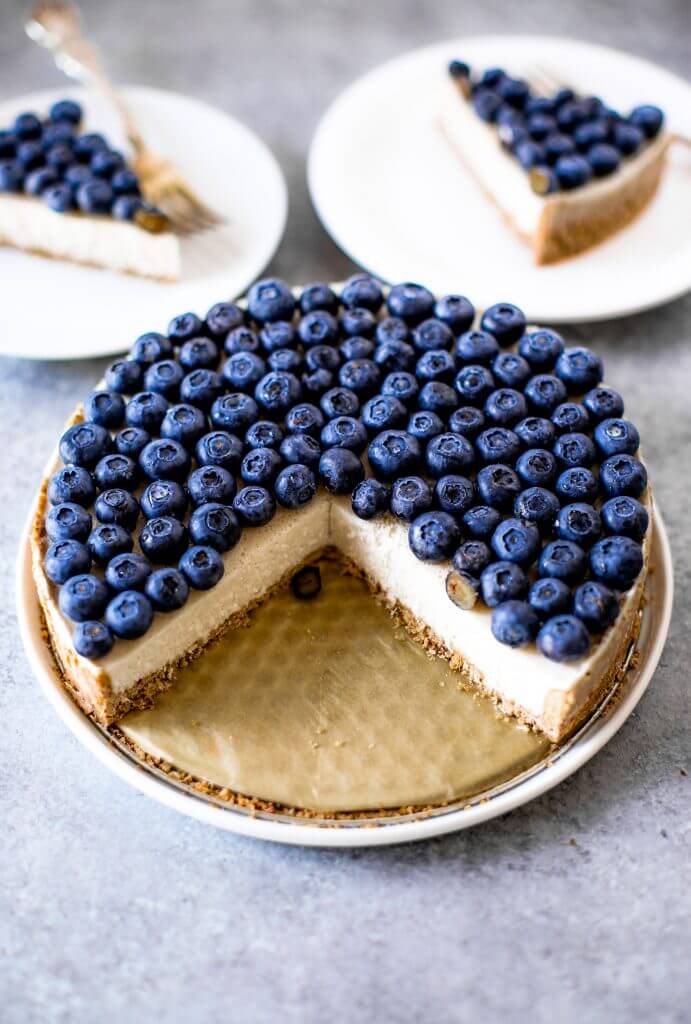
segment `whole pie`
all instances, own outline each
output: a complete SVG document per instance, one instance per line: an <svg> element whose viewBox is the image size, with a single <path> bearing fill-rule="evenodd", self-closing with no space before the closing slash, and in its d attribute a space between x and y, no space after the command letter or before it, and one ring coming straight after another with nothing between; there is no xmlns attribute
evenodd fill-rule
<svg viewBox="0 0 691 1024"><path fill-rule="evenodd" d="M0 243L45 256L166 281L178 280L180 273L180 244L165 215L142 199L138 178L121 153L111 148L102 133L82 131L83 112L79 104L71 100L61 100L52 105L46 119L28 111L17 116L13 124L0 132Z"/></svg>
<svg viewBox="0 0 691 1024"><path fill-rule="evenodd" d="M651 500L636 427L624 415L624 399L607 383L599 356L546 328L529 326L517 306L499 302L479 315L463 295L436 297L420 284L404 283L388 288L360 273L338 290L322 283L294 291L277 278L257 282L242 303L218 302L203 319L190 312L173 319L165 333L148 332L136 340L129 356L111 363L100 386L76 409L40 490L32 537L33 573L50 646L65 684L83 709L105 725L153 702L185 665L225 631L238 625L277 588L291 584L298 595L316 585L311 564L326 553L363 578L419 642L457 668L460 680L491 696L503 710L560 741L581 722L622 672L638 632L649 555Z"/></svg>

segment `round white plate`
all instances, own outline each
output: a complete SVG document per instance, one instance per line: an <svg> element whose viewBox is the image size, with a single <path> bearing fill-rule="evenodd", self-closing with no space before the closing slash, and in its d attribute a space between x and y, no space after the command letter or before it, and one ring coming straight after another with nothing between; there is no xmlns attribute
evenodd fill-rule
<svg viewBox="0 0 691 1024"><path fill-rule="evenodd" d="M437 811L392 818L340 821L338 828L329 820L298 819L277 813L250 812L201 795L138 760L120 748L80 710L67 693L56 674L49 650L41 634L38 604L31 572L28 532L34 515L33 510L21 543L17 566L18 616L23 643L32 668L47 698L75 737L107 767L127 783L165 805L191 817L230 832L295 845L338 847L386 845L423 839L467 828L502 814L534 799L572 774L604 746L626 721L645 691L659 661L669 628L673 594L673 572L667 535L660 516L655 514L651 560L656 572L650 574L646 591L649 599L644 612L638 648L640 659L629 669L620 700L611 693L575 737L550 756L521 775L496 788Z"/></svg>
<svg viewBox="0 0 691 1024"><path fill-rule="evenodd" d="M691 85L648 62L608 48L556 38L499 36L459 39L408 53L375 69L349 87L326 112L315 133L309 157L308 178L313 204L328 233L352 259L388 282L421 281L437 294L453 291L471 295L481 308L509 299L523 308L530 320L569 322L617 317L661 304L691 288L691 150L672 146L668 170L654 201L632 225L585 255L541 268L533 264L530 249L512 233L469 175L441 133L438 122L439 98L449 60L458 57L480 68L499 65L525 77L536 64L583 93L602 95L610 105L626 110L645 100L664 107L670 127L691 137Z"/></svg>
<svg viewBox="0 0 691 1024"><path fill-rule="evenodd" d="M227 114L200 101L154 88L132 87L123 91L151 148L170 158L201 197L224 218L225 223L214 230L181 240L182 272L180 282L166 283L40 257L8 248L0 248L0 279L13 285L4 289L0 312L0 354L43 359L66 359L100 356L126 350L143 330L164 330L171 317L189 310L202 315L216 302L241 295L270 261L282 237L287 215L287 189L281 170L267 146L245 126ZM66 95L83 103L87 128L103 132L116 149L126 145L114 112L98 96L73 88L62 88L20 97L0 104L0 125L8 125L22 109L45 113L52 102Z"/></svg>

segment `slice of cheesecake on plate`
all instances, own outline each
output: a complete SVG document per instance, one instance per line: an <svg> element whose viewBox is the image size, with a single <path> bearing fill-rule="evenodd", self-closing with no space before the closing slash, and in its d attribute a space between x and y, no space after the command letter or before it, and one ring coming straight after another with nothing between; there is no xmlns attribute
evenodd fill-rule
<svg viewBox="0 0 691 1024"><path fill-rule="evenodd" d="M559 741L577 727L624 671L637 636L649 555L651 499L636 428L625 418L622 396L604 384L601 360L584 347L568 348L554 331L528 327L519 309L505 302L487 310L473 331L474 308L463 296L436 298L421 285L401 284L388 290L360 274L337 294L327 285L310 286L297 295L277 279L257 283L242 306L220 305L203 321L189 315L172 322L167 334L144 334L74 414L40 489L31 541L34 577L48 641L63 680L82 708L107 726L174 684L176 672L226 630L245 623L252 609L318 557L337 552L346 570L363 576L415 639L458 669L459 682L479 688L508 713Z"/></svg>
<svg viewBox="0 0 691 1024"><path fill-rule="evenodd" d="M536 264L549 264L585 251L624 228L651 202L662 177L671 136L665 129L663 111L652 105L637 106L625 117L596 97L578 97L568 88L549 96L535 94L527 83L495 67L476 74L462 61L451 61L442 106L442 128L455 152L510 226L532 249Z"/></svg>
<svg viewBox="0 0 691 1024"><path fill-rule="evenodd" d="M55 102L45 120L32 113L20 114L9 129L0 131L0 243L40 255L164 281L176 281L180 275L180 244L165 215L142 200L137 177L120 153L110 148L102 134L80 131L83 111L73 100Z"/></svg>

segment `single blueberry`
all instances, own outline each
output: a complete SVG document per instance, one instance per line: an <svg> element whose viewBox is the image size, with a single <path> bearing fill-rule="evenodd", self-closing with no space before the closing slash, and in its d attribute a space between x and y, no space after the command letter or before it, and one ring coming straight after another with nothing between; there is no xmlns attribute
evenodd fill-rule
<svg viewBox="0 0 691 1024"><path fill-rule="evenodd" d="M450 328L440 320L430 318L422 322L412 330L412 339L414 348L419 352L443 350L449 350L454 342L454 335Z"/></svg>
<svg viewBox="0 0 691 1024"><path fill-rule="evenodd" d="M585 433L590 429L590 417L585 407L575 402L563 402L552 412L551 419L559 434L576 432Z"/></svg>
<svg viewBox="0 0 691 1024"><path fill-rule="evenodd" d="M549 535L552 531L560 508L558 499L551 491L539 486L532 486L523 491L515 498L513 506L514 515L527 522L533 523L543 535Z"/></svg>
<svg viewBox="0 0 691 1024"><path fill-rule="evenodd" d="M238 435L244 433L259 417L259 408L257 402L251 397L241 392L235 392L217 397L211 408L210 415L212 423L215 427Z"/></svg>
<svg viewBox="0 0 691 1024"><path fill-rule="evenodd" d="M430 510L433 505L433 493L429 484L422 477L412 476L405 476L397 479L392 486L390 508L394 515L406 521L410 521L422 513Z"/></svg>
<svg viewBox="0 0 691 1024"><path fill-rule="evenodd" d="M147 519L164 516L182 519L187 509L188 502L187 493L180 483L170 480L156 480L148 484L141 494L140 503L142 512Z"/></svg>
<svg viewBox="0 0 691 1024"><path fill-rule="evenodd" d="M320 480L322 481L330 492L339 495L350 494L358 483L364 479L364 470L358 456L348 448L330 448L322 454L318 466Z"/></svg>
<svg viewBox="0 0 691 1024"><path fill-rule="evenodd" d="M508 600L522 600L526 597L528 590L528 580L524 570L516 562L498 561L491 564L484 569L480 578L482 599L488 607L493 608Z"/></svg>
<svg viewBox="0 0 691 1024"><path fill-rule="evenodd" d="M447 432L436 436L428 442L425 453L425 461L429 474L436 478L449 474L464 474L475 465L475 454L472 444L460 434Z"/></svg>
<svg viewBox="0 0 691 1024"><path fill-rule="evenodd" d="M499 388L490 394L485 403L484 411L488 419L498 425L508 427L525 418L527 411L526 401L523 394L511 388Z"/></svg>
<svg viewBox="0 0 691 1024"><path fill-rule="evenodd" d="M617 148L608 144L603 143L594 145L587 151L587 158L595 177L604 177L615 172L620 164L620 154Z"/></svg>
<svg viewBox="0 0 691 1024"><path fill-rule="evenodd" d="M588 121L576 127L572 135L572 137L577 149L583 154L587 154L591 147L601 144L606 143L609 135L609 125L604 119L597 119Z"/></svg>
<svg viewBox="0 0 691 1024"><path fill-rule="evenodd" d="M490 89L479 89L474 92L472 101L475 112L480 119L490 123L495 121L499 110L502 105L502 99L497 93Z"/></svg>
<svg viewBox="0 0 691 1024"><path fill-rule="evenodd" d="M557 662L567 662L581 660L587 653L590 646L590 637L586 627L575 615L561 614L548 619L539 632L537 638L537 645L543 655Z"/></svg>
<svg viewBox="0 0 691 1024"><path fill-rule="evenodd" d="M604 419L621 417L624 412L624 403L620 394L613 389L603 386L598 386L587 393L583 398L583 403L593 419L598 422Z"/></svg>
<svg viewBox="0 0 691 1024"><path fill-rule="evenodd" d="M619 589L626 590L631 586L641 571L644 563L641 545L628 536L614 535L599 540L590 550L590 568L593 576L603 582Z"/></svg>
<svg viewBox="0 0 691 1024"><path fill-rule="evenodd" d="M271 421L265 420L260 420L253 423L247 430L245 436L245 442L248 447L252 448L263 447L278 448L284 436L284 431L279 425Z"/></svg>
<svg viewBox="0 0 691 1024"><path fill-rule="evenodd" d="M630 123L641 130L647 139L653 139L659 134L664 120L664 116L663 112L659 107L648 104L636 106L631 112L629 116Z"/></svg>
<svg viewBox="0 0 691 1024"><path fill-rule="evenodd" d="M526 332L520 340L518 347L518 354L528 362L532 370L540 372L549 372L553 367L558 357L564 350L564 342L560 335L553 331L545 328L539 328Z"/></svg>
<svg viewBox="0 0 691 1024"><path fill-rule="evenodd" d="M207 369L197 369L186 375L180 385L180 396L183 402L196 406L208 412L218 398L222 395L223 385L220 375L215 371Z"/></svg>
<svg viewBox="0 0 691 1024"><path fill-rule="evenodd" d="M114 361L106 370L105 379L106 387L112 392L120 394L135 394L141 387L143 377L142 368L136 361L128 359Z"/></svg>
<svg viewBox="0 0 691 1024"><path fill-rule="evenodd" d="M388 373L399 370L410 370L415 362L415 351L411 345L401 340L391 340L378 343L372 358L384 373Z"/></svg>
<svg viewBox="0 0 691 1024"><path fill-rule="evenodd" d="M305 355L305 364L309 370L326 369L332 371L336 369L340 363L340 355L338 350L331 345L320 344L314 346L307 351Z"/></svg>
<svg viewBox="0 0 691 1024"><path fill-rule="evenodd" d="M103 457L97 464L94 471L94 475L99 488L103 490L110 488L123 488L128 491L134 491L139 481L139 471L137 463L131 457L118 453L114 453Z"/></svg>
<svg viewBox="0 0 691 1024"><path fill-rule="evenodd" d="M521 492L521 483L515 471L506 465L499 464L487 465L479 471L476 478L476 484L480 497L484 503L501 510L511 508L516 497Z"/></svg>
<svg viewBox="0 0 691 1024"><path fill-rule="evenodd" d="M167 333L168 337L173 344L180 345L191 339L199 336L204 333L204 326L200 318L195 314L191 312L187 312L177 316L171 320L168 326Z"/></svg>
<svg viewBox="0 0 691 1024"><path fill-rule="evenodd" d="M239 438L231 433L221 430L216 430L203 436L197 443L195 450L196 461L201 465L216 465L224 468L233 474L238 470L243 453L243 445Z"/></svg>
<svg viewBox="0 0 691 1024"><path fill-rule="evenodd" d="M150 433L157 433L168 408L168 403L164 397L156 392L144 391L136 394L127 403L125 413L125 419L128 426L141 428Z"/></svg>
<svg viewBox="0 0 691 1024"><path fill-rule="evenodd" d="M454 385L464 404L482 406L495 387L494 377L488 368L484 366L471 364L462 368L456 376Z"/></svg>
<svg viewBox="0 0 691 1024"><path fill-rule="evenodd" d="M171 563L177 561L187 546L188 533L186 528L179 520L167 515L150 518L140 532L139 541L142 551L153 563Z"/></svg>
<svg viewBox="0 0 691 1024"><path fill-rule="evenodd" d="M492 613L491 626L492 634L500 643L513 647L525 646L533 641L538 633L539 621L537 614L528 602L519 600L508 600L497 606Z"/></svg>
<svg viewBox="0 0 691 1024"><path fill-rule="evenodd" d="M219 552L209 546L197 545L189 548L180 559L179 568L190 586L197 590L207 590L213 588L223 576L224 572L223 560Z"/></svg>
<svg viewBox="0 0 691 1024"><path fill-rule="evenodd" d="M332 314L322 310L316 310L303 316L298 325L298 335L304 346L309 347L317 345L334 345L338 342L339 333L338 322Z"/></svg>
<svg viewBox="0 0 691 1024"><path fill-rule="evenodd" d="M328 284L317 282L308 285L304 287L301 293L299 302L301 313L306 314L314 310L324 310L333 314L337 312L339 304L339 299L335 293Z"/></svg>
<svg viewBox="0 0 691 1024"><path fill-rule="evenodd" d="M578 467L589 468L596 460L595 445L589 436L580 432L564 433L557 439L553 447L553 451L561 465L566 468L574 468Z"/></svg>
<svg viewBox="0 0 691 1024"><path fill-rule="evenodd" d="M354 337L373 338L377 322L373 313L367 309L357 307L353 307L343 311L339 319L339 323L340 329L344 336L349 337Z"/></svg>
<svg viewBox="0 0 691 1024"><path fill-rule="evenodd" d="M264 376L256 385L254 396L257 402L266 412L277 417L283 417L293 405L299 401L301 396L301 387L298 379L293 373L272 371Z"/></svg>
<svg viewBox="0 0 691 1024"><path fill-rule="evenodd" d="M284 507L290 509L296 509L301 508L308 504L316 494L316 482L314 474L310 468L303 464L296 463L286 467L279 473L275 485L275 495L278 502ZM312 439L305 436L299 439L305 441Z"/></svg>
<svg viewBox="0 0 691 1024"><path fill-rule="evenodd" d="M260 324L277 321L288 321L292 319L296 304L293 294L289 286L283 281L277 278L262 279L254 284L248 293L247 304L248 311L251 317Z"/></svg>
<svg viewBox="0 0 691 1024"><path fill-rule="evenodd" d="M556 429L550 420L541 417L529 416L515 426L514 431L524 445L528 448L546 448L551 446L556 438Z"/></svg>
<svg viewBox="0 0 691 1024"><path fill-rule="evenodd" d="M417 516L410 525L408 533L409 546L417 558L424 561L439 562L449 559L458 546L461 536L460 530L453 516L443 511L428 511Z"/></svg>
<svg viewBox="0 0 691 1024"><path fill-rule="evenodd" d="M517 341L525 331L526 321L524 314L519 308L509 303L498 303L486 309L482 316L480 323L481 329L494 335L501 347L507 347Z"/></svg>
<svg viewBox="0 0 691 1024"><path fill-rule="evenodd" d="M183 404L179 404L171 407L167 410L160 427L160 433L162 438L176 441L187 449L192 449L197 442L206 432L207 424L204 414L195 406Z"/></svg>
<svg viewBox="0 0 691 1024"><path fill-rule="evenodd" d="M259 526L264 525L272 519L276 510L276 502L270 491L261 486L251 485L240 489L232 502L233 508L242 524L250 526Z"/></svg>
<svg viewBox="0 0 691 1024"><path fill-rule="evenodd" d="M385 344L391 342L399 342L403 343L408 341L410 336L410 331L408 326L405 321L398 317L394 317L386 316L378 321L375 331L375 338L378 345Z"/></svg>
<svg viewBox="0 0 691 1024"><path fill-rule="evenodd" d="M240 469L241 476L246 483L269 487L274 481L282 465L282 458L275 449L267 448L256 448L250 450L243 458Z"/></svg>
<svg viewBox="0 0 691 1024"><path fill-rule="evenodd" d="M591 179L593 172L587 158L574 154L559 156L555 163L555 170L560 187L566 190L571 190L584 185Z"/></svg>
<svg viewBox="0 0 691 1024"><path fill-rule="evenodd" d="M94 153L101 149L108 149L106 141L101 134L93 132L89 132L76 136L74 144L75 156L80 163L89 163Z"/></svg>
<svg viewBox="0 0 691 1024"><path fill-rule="evenodd" d="M358 414L360 406L360 402L358 396L350 389L343 387L335 387L326 392L320 400L320 406L325 416L329 419L339 416L354 416Z"/></svg>
<svg viewBox="0 0 691 1024"><path fill-rule="evenodd" d="M333 388L334 382L334 376L332 372L324 368L320 368L309 372L303 373L301 377L301 384L305 397L311 398L314 401L318 401L323 395L327 391Z"/></svg>
<svg viewBox="0 0 691 1024"><path fill-rule="evenodd" d="M533 563L540 550L541 543L539 531L535 524L516 518L507 518L500 523L492 536L491 545L498 559L517 563L526 567Z"/></svg>
<svg viewBox="0 0 691 1024"><path fill-rule="evenodd" d="M86 573L74 576L67 580L60 590L58 601L61 612L73 622L84 622L100 618L105 608L109 598L109 592L105 583L94 575Z"/></svg>
<svg viewBox="0 0 691 1024"><path fill-rule="evenodd" d="M548 543L542 550L539 560L539 575L556 578L570 584L580 581L585 574L587 567L587 561L585 553L579 545L569 540L558 540Z"/></svg>
<svg viewBox="0 0 691 1024"><path fill-rule="evenodd" d="M543 142L543 148L546 160L548 165L554 166L560 158L572 155L576 153L576 146L571 136L562 132L556 132L549 135Z"/></svg>
<svg viewBox="0 0 691 1024"><path fill-rule="evenodd" d="M475 442L477 451L483 462L488 464L499 463L510 464L516 459L521 450L521 444L517 435L507 427L492 427L479 434Z"/></svg>
<svg viewBox="0 0 691 1024"><path fill-rule="evenodd" d="M418 405L421 410L434 412L445 419L458 405L458 397L454 388L444 382L434 380L424 384L418 395Z"/></svg>
<svg viewBox="0 0 691 1024"><path fill-rule="evenodd" d="M196 506L212 502L228 505L232 503L236 493L236 486L234 477L224 468L217 466L202 466L192 471L187 480L187 489L192 503ZM262 452L269 449L257 449ZM174 514L168 512L164 514Z"/></svg>
<svg viewBox="0 0 691 1024"><path fill-rule="evenodd" d="M601 514L605 529L608 533L625 535L640 541L648 530L649 516L645 507L633 497L626 495L609 499L602 505Z"/></svg>
<svg viewBox="0 0 691 1024"><path fill-rule="evenodd" d="M62 502L52 507L45 518L45 529L50 541L68 540L73 539L79 541L85 541L90 533L92 520L90 515L81 505L71 502Z"/></svg>
<svg viewBox="0 0 691 1024"><path fill-rule="evenodd" d="M546 156L544 149L540 144L531 139L522 139L517 141L513 148L514 155L525 171L545 164Z"/></svg>
<svg viewBox="0 0 691 1024"><path fill-rule="evenodd" d="M535 486L550 487L556 475L556 461L551 452L543 449L534 448L526 451L520 455L516 462L515 469L522 481L529 487Z"/></svg>
<svg viewBox="0 0 691 1024"><path fill-rule="evenodd" d="M471 610L476 604L480 588L480 580L475 576L465 571L460 571L454 568L446 574L445 585L446 593L455 606L465 610Z"/></svg>
<svg viewBox="0 0 691 1024"><path fill-rule="evenodd" d="M281 443L279 451L285 462L295 465L304 465L312 470L316 470L322 453L320 445L311 435L287 435Z"/></svg>
<svg viewBox="0 0 691 1024"><path fill-rule="evenodd" d="M448 422L448 427L452 432L460 434L470 440L478 436L485 426L486 421L483 412L474 406L462 406L452 412Z"/></svg>
<svg viewBox="0 0 691 1024"><path fill-rule="evenodd" d="M97 660L107 655L112 648L114 641L112 633L104 623L94 620L78 623L73 634L73 645L78 654L90 660Z"/></svg>
<svg viewBox="0 0 691 1024"><path fill-rule="evenodd" d="M589 547L600 537L602 530L602 524L600 514L593 506L585 503L574 503L563 506L558 514L556 524L556 533L561 539L574 541L584 547Z"/></svg>
<svg viewBox="0 0 691 1024"><path fill-rule="evenodd" d="M592 503L598 495L598 482L591 470L584 468L570 468L561 473L557 480L555 487L556 492L562 502L566 503L582 501L588 503Z"/></svg>
<svg viewBox="0 0 691 1024"><path fill-rule="evenodd" d="M580 347L567 349L558 357L555 369L557 376L565 383L567 390L570 394L581 394L595 387L603 378L603 367L602 360L588 349Z"/></svg>
<svg viewBox="0 0 691 1024"><path fill-rule="evenodd" d="M434 488L434 494L437 506L443 511L459 516L466 512L472 506L475 499L475 491L473 483L466 477L456 474L447 474L436 481Z"/></svg>
<svg viewBox="0 0 691 1024"><path fill-rule="evenodd" d="M180 365L186 373L197 369L215 369L218 365L220 358L219 350L215 342L209 338L203 337L195 337L185 342L181 347L178 358Z"/></svg>
<svg viewBox="0 0 691 1024"><path fill-rule="evenodd" d="M45 553L44 562L45 573L51 581L59 585L64 584L67 580L76 575L88 573L91 566L91 558L86 545L74 539L58 540L51 544Z"/></svg>
<svg viewBox="0 0 691 1024"><path fill-rule="evenodd" d="M271 353L280 349L297 348L298 340L294 327L291 323L284 321L277 321L272 323L265 324L260 333L259 339L248 329L236 330L229 335L225 345L226 351L230 355L233 351L248 350L255 351L261 341L261 346L265 352Z"/></svg>
<svg viewBox="0 0 691 1024"><path fill-rule="evenodd" d="M530 379L525 387L525 395L533 411L539 415L548 416L563 402L567 396L565 384L557 377L549 374L537 374Z"/></svg>
<svg viewBox="0 0 691 1024"><path fill-rule="evenodd" d="M37 196L41 195L46 189L58 183L58 176L56 172L53 168L44 166L36 169L27 174L24 181L24 190L26 194Z"/></svg>
<svg viewBox="0 0 691 1024"><path fill-rule="evenodd" d="M105 566L117 555L131 552L134 545L133 538L124 527L114 523L106 523L97 526L90 535L88 541L88 546L92 559L100 565Z"/></svg>
<svg viewBox="0 0 691 1024"><path fill-rule="evenodd" d="M356 274L349 278L345 283L341 291L341 301L345 307L357 307L366 308L376 313L383 304L384 298L382 290L378 281L366 274Z"/></svg>
<svg viewBox="0 0 691 1024"><path fill-rule="evenodd" d="M475 578L479 578L481 574L493 559L492 552L484 541L474 539L465 541L459 546L453 557L453 565L457 571L466 573Z"/></svg>
<svg viewBox="0 0 691 1024"><path fill-rule="evenodd" d="M139 455L150 439L149 432L137 427L126 427L115 435L115 447L117 452L121 454L137 460Z"/></svg>
<svg viewBox="0 0 691 1024"><path fill-rule="evenodd" d="M189 585L183 573L175 568L168 567L154 570L146 580L144 591L154 608L159 611L168 612L179 609L186 603L189 593Z"/></svg>
<svg viewBox="0 0 691 1024"><path fill-rule="evenodd" d="M145 368L161 360L172 359L174 354L172 342L166 336L156 332L147 332L138 338L131 349L130 358L142 367Z"/></svg>
<svg viewBox="0 0 691 1024"><path fill-rule="evenodd" d="M387 307L390 314L403 320L408 324L415 325L432 316L434 310L435 298L429 290L418 284L408 282L395 285L390 289L387 299Z"/></svg>
<svg viewBox="0 0 691 1024"><path fill-rule="evenodd" d="M117 637L127 639L136 639L144 635L150 626L153 618L153 611L151 603L147 597L135 590L127 590L116 595L107 606L105 613L106 623L109 628Z"/></svg>
<svg viewBox="0 0 691 1024"><path fill-rule="evenodd" d="M619 418L609 418L602 421L596 426L593 436L596 445L604 457L621 454L634 455L640 446L640 436L636 427L630 421Z"/></svg>
<svg viewBox="0 0 691 1024"><path fill-rule="evenodd" d="M538 112L529 116L526 123L526 126L531 138L538 142L542 142L551 134L556 131L557 127L556 119L548 113Z"/></svg>
<svg viewBox="0 0 691 1024"><path fill-rule="evenodd" d="M46 188L42 193L41 199L55 212L60 213L66 213L73 209L72 193L68 185L60 182Z"/></svg>
<svg viewBox="0 0 691 1024"><path fill-rule="evenodd" d="M575 592L573 602L573 612L586 626L591 633L598 633L603 631L616 620L619 612L619 603L615 594L605 585L597 581L590 580L578 587Z"/></svg>
<svg viewBox="0 0 691 1024"><path fill-rule="evenodd" d="M226 354L230 356L239 352L248 352L257 353L260 349L260 340L252 329L246 326L238 326L228 333L224 342L224 350ZM267 346L265 351L273 351L275 348L284 347L280 345L276 345L272 348ZM290 340L292 341L294 337L291 325L287 325L290 331ZM267 327L278 327L281 325L267 325Z"/></svg>
<svg viewBox="0 0 691 1024"><path fill-rule="evenodd" d="M647 485L647 471L641 462L629 454L622 454L609 457L600 465L600 486L604 494L608 497L616 497L626 495L636 498L642 494Z"/></svg>
<svg viewBox="0 0 691 1024"><path fill-rule="evenodd" d="M457 358L467 365L477 365L490 366L493 361L499 353L499 345L497 339L491 334L485 331L469 330L459 336L455 344L455 351Z"/></svg>
<svg viewBox="0 0 691 1024"><path fill-rule="evenodd" d="M571 604L571 588L561 580L547 577L538 579L531 585L528 598L530 604L541 619L546 619L556 615L568 612Z"/></svg>
<svg viewBox="0 0 691 1024"><path fill-rule="evenodd" d="M451 294L440 297L434 304L433 313L436 318L444 323L457 335L469 330L475 317L475 309L471 302L464 296L456 294Z"/></svg>
<svg viewBox="0 0 691 1024"><path fill-rule="evenodd" d="M45 160L45 155L42 147L40 143L36 141L19 141L17 148L17 159L25 174L26 173L44 165Z"/></svg>
<svg viewBox="0 0 691 1024"><path fill-rule="evenodd" d="M373 435L385 429L403 427L407 419L407 410L400 400L392 396L379 395L367 401L363 406L361 414L362 423ZM330 426L336 421L331 421Z"/></svg>
<svg viewBox="0 0 691 1024"><path fill-rule="evenodd" d="M468 533L475 539L484 540L490 539L501 519L501 513L496 509L487 505L476 505L463 514L463 524Z"/></svg>
<svg viewBox="0 0 691 1024"><path fill-rule="evenodd" d="M492 373L500 385L520 390L525 386L531 375L531 370L529 364L522 356L509 352L501 352L494 360L492 364Z"/></svg>
<svg viewBox="0 0 691 1024"><path fill-rule="evenodd" d="M434 381L441 381L447 383L453 379L455 368L455 360L451 353L444 349L427 351L418 359L415 369L416 375L421 382Z"/></svg>
<svg viewBox="0 0 691 1024"><path fill-rule="evenodd" d="M169 401L177 399L182 381L184 377L184 371L178 362L172 359L166 359L154 363L147 367L144 376L144 390L160 394Z"/></svg>
<svg viewBox="0 0 691 1024"><path fill-rule="evenodd" d="M235 391L250 392L266 372L266 364L262 358L251 352L237 352L228 357L223 367L222 376L225 382ZM292 350L283 350L290 353L293 358L296 354ZM298 365L301 359L297 358Z"/></svg>
<svg viewBox="0 0 691 1024"><path fill-rule="evenodd" d="M308 434L318 439L325 422L322 411L314 405L309 403L299 403L291 408L285 417L285 427L292 434Z"/></svg>
<svg viewBox="0 0 691 1024"><path fill-rule="evenodd" d="M400 476L412 473L419 467L421 460L421 449L419 441L414 437L404 431L396 430L386 430L377 435L370 443L368 447L368 455L369 461L375 473L387 480L393 480Z"/></svg>
<svg viewBox="0 0 691 1024"><path fill-rule="evenodd" d="M353 512L361 519L369 520L389 510L391 497L391 487L373 478L369 478L360 482L353 491L351 504Z"/></svg>
<svg viewBox="0 0 691 1024"><path fill-rule="evenodd" d="M168 479L182 481L186 478L190 464L190 455L180 442L170 438L161 438L149 442L140 454L139 461L140 466L146 476L152 480Z"/></svg>
<svg viewBox="0 0 691 1024"><path fill-rule="evenodd" d="M350 359L341 367L339 373L339 384L353 391L362 399L375 393L379 385L381 375L379 368L375 362L368 358Z"/></svg>
<svg viewBox="0 0 691 1024"><path fill-rule="evenodd" d="M57 471L50 479L47 490L48 499L53 506L64 502L76 504L85 507L90 506L95 496L95 488L91 474L83 467L68 465Z"/></svg>
<svg viewBox="0 0 691 1024"><path fill-rule="evenodd" d="M63 462L67 465L74 464L88 469L93 468L98 461L112 450L112 438L105 428L95 423L86 422L76 424L68 429L61 437L59 445L59 452Z"/></svg>
<svg viewBox="0 0 691 1024"><path fill-rule="evenodd" d="M381 394L395 397L401 401L405 406L410 407L416 404L419 390L419 383L414 375L409 371L393 371L386 376L381 387Z"/></svg>
<svg viewBox="0 0 691 1024"><path fill-rule="evenodd" d="M59 122L63 121L76 126L80 124L82 117L82 109L79 103L75 101L67 99L63 99L52 104L49 111L50 120L54 122Z"/></svg>
<svg viewBox="0 0 691 1024"><path fill-rule="evenodd" d="M90 168L96 177L107 180L112 187L111 179L115 172L121 170L124 165L124 159L121 153L107 149L100 149L93 154L89 163Z"/></svg>
<svg viewBox="0 0 691 1024"><path fill-rule="evenodd" d="M214 340L219 343L223 342L230 332L244 323L244 312L236 304L229 302L220 302L213 305L207 313L204 322L204 332Z"/></svg>
<svg viewBox="0 0 691 1024"><path fill-rule="evenodd" d="M134 198L139 197L140 191L139 180L134 172L127 168L120 168L113 173L111 180L111 185L116 196L125 196Z"/></svg>
<svg viewBox="0 0 691 1024"><path fill-rule="evenodd" d="M127 590L142 590L148 577L152 571L150 563L142 555L131 552L119 554L114 557L108 562L105 572L105 578L108 585L114 592L121 592Z"/></svg>
<svg viewBox="0 0 691 1024"><path fill-rule="evenodd" d="M405 430L420 441L426 441L436 436L444 431L444 424L441 418L437 413L427 410L418 410L411 415ZM452 418L456 414L452 413Z"/></svg>
<svg viewBox="0 0 691 1024"><path fill-rule="evenodd" d="M112 188L107 182L96 179L84 183L77 188L75 199L78 207L81 211L90 214L109 214L114 196Z"/></svg>
<svg viewBox="0 0 691 1024"><path fill-rule="evenodd" d="M115 524L123 527L127 530L133 529L137 521L139 513L139 504L135 497L127 490L120 487L112 487L101 492L96 499L94 509L97 520L102 523L109 524Z"/></svg>

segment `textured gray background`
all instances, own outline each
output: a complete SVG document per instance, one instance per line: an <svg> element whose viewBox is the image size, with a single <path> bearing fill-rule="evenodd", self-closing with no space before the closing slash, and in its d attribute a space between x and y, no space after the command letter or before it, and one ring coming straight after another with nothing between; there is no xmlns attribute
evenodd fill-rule
<svg viewBox="0 0 691 1024"><path fill-rule="evenodd" d="M570 337L591 341L602 354L644 436L657 495L670 530L677 566L676 618L660 668L637 712L604 751L567 783L529 806L471 832L424 844L376 851L325 853L286 849L231 837L176 815L126 787L78 746L38 692L17 636L12 573L19 533L43 464L65 417L103 369L98 361L47 365L0 360L2 602L0 612L1 809L0 1016L4 1021L296 1021L689 1021L689 779L681 772L688 754L691 548L688 530L691 356L691 295L642 317L570 330ZM341 277L350 267L321 230L311 210L304 183L304 153L321 111L354 76L406 48L464 33L507 31L563 34L616 45L689 73L690 0L472 2L237 0L85 4L90 28L121 79L190 92L236 114L258 130L274 149L290 182L291 210L287 235L272 269L295 281ZM0 98L61 81L45 56L25 42L18 24L24 4L4 0L0 4Z"/></svg>

